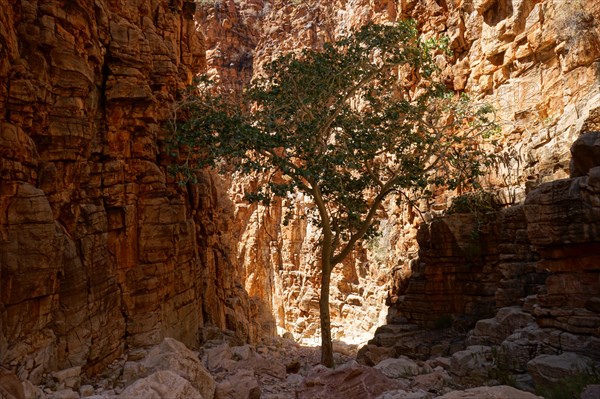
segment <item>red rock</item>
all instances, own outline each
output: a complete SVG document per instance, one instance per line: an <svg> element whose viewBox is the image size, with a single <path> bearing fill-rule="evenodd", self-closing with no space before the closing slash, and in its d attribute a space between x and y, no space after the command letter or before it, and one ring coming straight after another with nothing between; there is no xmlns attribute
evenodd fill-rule
<svg viewBox="0 0 600 399"><path fill-rule="evenodd" d="M403 388L400 383L386 377L379 371L369 367L361 366L354 362L350 362L334 370L331 370L321 366L316 367L306 378L303 385L297 390L297 399L373 399L382 393L388 391L398 388Z"/></svg>
<svg viewBox="0 0 600 399"><path fill-rule="evenodd" d="M506 386L497 386L493 387L481 387L469 389L462 391L455 391L436 398L439 399L508 399L506 398L515 399L542 399L542 398L531 393L522 391L512 387Z"/></svg>
<svg viewBox="0 0 600 399"><path fill-rule="evenodd" d="M0 366L0 394L2 398L11 399L25 399L25 395L23 387L20 381L15 374L4 368Z"/></svg>
<svg viewBox="0 0 600 399"><path fill-rule="evenodd" d="M188 12L170 10L171 1L158 1L143 7L119 2L61 1L25 1L0 4L0 253L0 305L1 344L0 363L13 366L20 376L38 384L44 372L80 366L89 374L95 374L123 354L125 346L151 346L172 335L193 347L206 321L224 329L235 324L241 339L256 339L260 326L250 326L251 312L246 293L236 284L240 271L219 254L231 253L231 238L203 228L216 220L232 218L220 210L219 189L213 181L200 190L209 206L193 213L188 193L168 178L158 138L164 138L162 127L176 93L204 64L204 44ZM226 320L227 298L239 298Z"/></svg>

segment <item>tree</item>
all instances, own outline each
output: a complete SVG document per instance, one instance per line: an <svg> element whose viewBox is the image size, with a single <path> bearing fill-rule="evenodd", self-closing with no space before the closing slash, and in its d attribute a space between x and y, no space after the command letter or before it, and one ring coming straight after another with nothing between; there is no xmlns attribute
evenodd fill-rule
<svg viewBox="0 0 600 399"><path fill-rule="evenodd" d="M249 200L268 203L273 196L285 197L299 191L313 199L315 207L313 222L322 230L319 245L321 265L320 315L322 338L322 365L334 367L330 327L329 292L332 270L351 253L357 242L374 234L383 201L393 193L404 199L408 193L426 193L430 187L456 188L476 181L488 159L481 145L481 138L494 130L494 124L488 117L489 107L474 107L466 97L451 92L440 80L434 57L446 51L446 42L442 40L420 41L414 21L385 25L369 24L344 39L325 45L322 50L306 50L281 56L265 67L263 76L254 80L240 96L216 94L203 82L183 103L179 122L172 124L174 145L185 155L174 171L183 179L191 179L198 168L227 164L242 173L276 173L279 178L270 180L248 196Z"/></svg>

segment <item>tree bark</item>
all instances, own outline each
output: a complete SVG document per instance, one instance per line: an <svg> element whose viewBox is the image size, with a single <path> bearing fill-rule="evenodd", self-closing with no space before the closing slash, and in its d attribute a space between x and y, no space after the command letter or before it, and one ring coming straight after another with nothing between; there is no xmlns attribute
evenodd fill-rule
<svg viewBox="0 0 600 399"><path fill-rule="evenodd" d="M334 368L333 349L331 331L329 301L330 279L331 275L331 269L326 261L322 260L323 264L322 266L321 287L319 304L320 312L321 334L321 364L327 367Z"/></svg>

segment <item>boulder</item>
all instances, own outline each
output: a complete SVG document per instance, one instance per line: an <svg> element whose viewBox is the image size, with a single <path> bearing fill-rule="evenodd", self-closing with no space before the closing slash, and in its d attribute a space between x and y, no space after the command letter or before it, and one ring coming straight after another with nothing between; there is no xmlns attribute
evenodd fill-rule
<svg viewBox="0 0 600 399"><path fill-rule="evenodd" d="M496 386L492 387L480 387L469 389L462 391L454 391L438 397L435 399L543 399L542 397L508 386Z"/></svg>
<svg viewBox="0 0 600 399"><path fill-rule="evenodd" d="M575 177L586 176L592 167L600 166L600 132L595 131L582 134L573 144L571 148L572 159L570 165L570 176Z"/></svg>
<svg viewBox="0 0 600 399"><path fill-rule="evenodd" d="M497 352L498 356L497 361L497 365L504 369L522 373L527 371L527 363L534 358L542 354L556 354L556 348L552 346L554 337L551 330L547 329L544 330L535 324L531 324L522 329L517 330L505 339L498 348Z"/></svg>
<svg viewBox="0 0 600 399"><path fill-rule="evenodd" d="M297 391L297 399L375 399L384 392L396 389L406 388L403 384L387 377L379 370L373 368L362 366L354 361L352 361L333 370L322 366L316 366L306 378L303 384Z"/></svg>
<svg viewBox="0 0 600 399"><path fill-rule="evenodd" d="M596 384L592 385L589 385L585 388L581 394L581 395L580 399L595 399L600 398L600 385Z"/></svg>
<svg viewBox="0 0 600 399"><path fill-rule="evenodd" d="M250 345L245 345L241 346L236 346L231 348L232 353L235 360L247 360L255 356L255 353L253 349Z"/></svg>
<svg viewBox="0 0 600 399"><path fill-rule="evenodd" d="M429 373L416 376L411 382L411 388L416 389L421 389L426 391L430 391L439 392L451 379L447 372L444 370L439 370L439 369Z"/></svg>
<svg viewBox="0 0 600 399"><path fill-rule="evenodd" d="M386 347L378 346L373 344L369 344L364 346L358 351L357 358L357 362L368 366L373 366L385 359L394 357L396 352L394 348L390 347Z"/></svg>
<svg viewBox="0 0 600 399"><path fill-rule="evenodd" d="M25 399L25 394L23 386L17 376L9 370L4 368L0 366L0 397L10 399Z"/></svg>
<svg viewBox="0 0 600 399"><path fill-rule="evenodd" d="M62 389L55 392L54 392L46 397L49 399L80 399L80 396L78 392L76 392L69 388L65 388L67 389Z"/></svg>
<svg viewBox="0 0 600 399"><path fill-rule="evenodd" d="M79 393L81 397L86 398L84 397L89 397L95 394L95 390L93 386L91 385L81 385L79 389Z"/></svg>
<svg viewBox="0 0 600 399"><path fill-rule="evenodd" d="M165 338L162 342L151 350L143 360L138 363L126 365L127 374L123 373L126 385L140 378L146 377L155 372L164 370L169 371L190 382L195 389L199 392L204 399L212 399L214 395L216 384L212 377L202 364L197 355L182 343L172 338ZM168 383L173 380L170 376L158 375L152 380L159 384L158 377L166 379Z"/></svg>
<svg viewBox="0 0 600 399"><path fill-rule="evenodd" d="M399 358L394 358L386 359L378 363L374 368L381 371L387 377L396 379L400 378L404 378L418 375L420 372L420 368L418 364L412 360L406 357L402 356Z"/></svg>
<svg viewBox="0 0 600 399"><path fill-rule="evenodd" d="M264 375L276 378L281 380L286 379L287 371L286 367L280 359L272 358L265 358L262 356L257 354L257 355L248 359L237 362L232 366L231 370L253 370L257 375L264 376Z"/></svg>
<svg viewBox="0 0 600 399"><path fill-rule="evenodd" d="M450 372L458 377L471 380L475 379L476 380L484 379L487 375L492 366L493 360L492 351L491 347L485 346L469 346L465 350L457 352L453 354L450 361L451 367Z"/></svg>
<svg viewBox="0 0 600 399"><path fill-rule="evenodd" d="M589 372L591 370L598 367L593 360L587 357L573 353L567 352L558 355L541 355L528 362L527 367L529 373L532 377L536 386L548 386L556 383L567 377Z"/></svg>
<svg viewBox="0 0 600 399"><path fill-rule="evenodd" d="M430 397L428 393L422 390L412 391L408 391L400 389L401 390L396 390L387 392L376 398L379 399L427 399Z"/></svg>
<svg viewBox="0 0 600 399"><path fill-rule="evenodd" d="M239 370L239 371L218 384L216 390L215 399L261 399L261 390L254 374L251 370Z"/></svg>
<svg viewBox="0 0 600 399"><path fill-rule="evenodd" d="M214 396L209 396L205 397L193 386L191 382L168 370L161 370L153 373L147 377L138 380L126 388L119 396L120 399L204 399L211 398Z"/></svg>
<svg viewBox="0 0 600 399"><path fill-rule="evenodd" d="M521 307L505 307L499 310L494 318L480 320L476 323L475 328L471 331L467 340L467 345L498 345L516 330L534 322L534 318L528 313L523 312Z"/></svg>
<svg viewBox="0 0 600 399"><path fill-rule="evenodd" d="M69 388L73 390L78 390L80 385L81 379L81 366L71 368L62 370L52 373L52 376L57 385L58 389Z"/></svg>
<svg viewBox="0 0 600 399"><path fill-rule="evenodd" d="M23 385L24 395L24 399L36 399L42 397L43 397L43 393L42 389L38 386L34 385L29 381L25 381L21 384Z"/></svg>
<svg viewBox="0 0 600 399"><path fill-rule="evenodd" d="M205 363L207 368L212 371L221 368L228 370L234 363L233 358L234 355L230 347L227 343L223 343L223 344L216 347L205 350Z"/></svg>

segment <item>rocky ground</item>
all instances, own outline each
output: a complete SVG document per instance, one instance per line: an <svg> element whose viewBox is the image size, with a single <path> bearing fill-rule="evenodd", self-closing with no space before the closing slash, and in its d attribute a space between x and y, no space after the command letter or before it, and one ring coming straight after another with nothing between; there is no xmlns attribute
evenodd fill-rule
<svg viewBox="0 0 600 399"><path fill-rule="evenodd" d="M471 346L450 356L440 356L425 360L412 360L405 356L389 357L393 353L385 348L368 346L358 357L361 363L376 363L373 367L357 363L356 347L339 343L335 345L336 368L332 370L319 365L319 347L302 346L290 339L275 339L259 345L238 345L232 337L222 334L214 339L208 340L199 351L192 351L179 341L169 338L153 348L133 350L110 366L104 373L92 380L84 378L80 366L47 375L43 386L25 383L23 392L13 389L5 381L0 381L1 398L98 399L346 399L533 399L542 397L507 385L499 375L496 380L480 378L489 365L492 353L483 346ZM590 385L580 399L598 398L600 385ZM468 388L478 383L485 386Z"/></svg>

